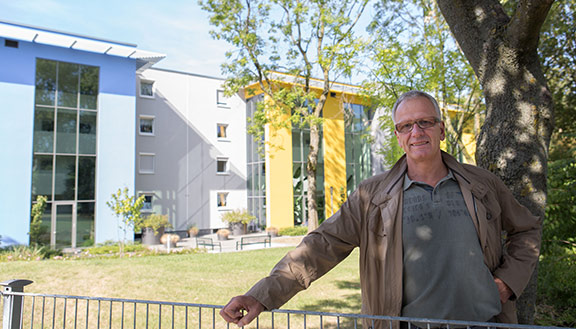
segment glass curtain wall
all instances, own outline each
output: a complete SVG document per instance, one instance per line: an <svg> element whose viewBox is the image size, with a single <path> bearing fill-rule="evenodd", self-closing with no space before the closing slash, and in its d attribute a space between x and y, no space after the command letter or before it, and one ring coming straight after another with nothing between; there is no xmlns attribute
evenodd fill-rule
<svg viewBox="0 0 576 329"><path fill-rule="evenodd" d="M358 104L345 104L345 138L347 189L347 196L357 188L361 181L367 178L371 175L371 162L369 136L369 118L365 107Z"/></svg>
<svg viewBox="0 0 576 329"><path fill-rule="evenodd" d="M309 151L310 137L310 131L308 127L302 128L292 128L292 135L293 157L293 183L294 205L294 225L307 225L308 214L307 201L308 187L307 170L306 168ZM324 181L324 160L323 155L324 153L322 127L320 127L320 144L316 174L316 198L319 224L323 222L325 218L325 204Z"/></svg>
<svg viewBox="0 0 576 329"><path fill-rule="evenodd" d="M43 218L44 233L38 242L57 248L74 247L93 244L94 228L96 143L99 72L98 67L40 59L36 60L35 106L33 148L32 189L32 199L34 203L39 195L46 196L48 201Z"/></svg>
<svg viewBox="0 0 576 329"><path fill-rule="evenodd" d="M246 134L247 138L247 190L248 208L249 212L257 218L256 222L259 228L264 228L266 224L266 178L265 159L259 151L259 146L261 142L257 137L251 134ZM247 118L252 118L257 108L257 104L263 100L263 95L258 95L247 100Z"/></svg>

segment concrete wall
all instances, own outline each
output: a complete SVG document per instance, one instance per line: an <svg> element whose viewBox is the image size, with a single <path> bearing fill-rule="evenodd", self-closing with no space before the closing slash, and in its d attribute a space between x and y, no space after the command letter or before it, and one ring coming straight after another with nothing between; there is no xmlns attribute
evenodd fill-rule
<svg viewBox="0 0 576 329"><path fill-rule="evenodd" d="M136 170L136 185L139 192L153 195L152 213L167 214L174 230L186 230L191 224L205 230L228 226L220 220L221 214L228 210L247 207L246 184L246 104L238 94L229 99L226 106L218 106L217 101L217 90L222 89L223 80L204 76L158 69L148 69L139 76L139 80L153 82L155 94L153 98L137 96L138 116L154 117L154 136L142 135L137 130L137 158L142 153L154 155L154 174L139 173L138 162ZM217 159L223 157L229 160L229 173L218 175L216 167ZM228 192L228 207L217 207L217 192ZM227 124L227 139L217 138L217 123Z"/></svg>

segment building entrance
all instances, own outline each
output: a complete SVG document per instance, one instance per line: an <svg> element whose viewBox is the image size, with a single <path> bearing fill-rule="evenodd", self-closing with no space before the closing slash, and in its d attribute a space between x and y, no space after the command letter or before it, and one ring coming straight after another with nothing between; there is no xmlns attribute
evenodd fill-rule
<svg viewBox="0 0 576 329"><path fill-rule="evenodd" d="M50 244L53 249L70 247L75 248L76 246L76 231L77 222L76 211L76 202L55 202L52 208L51 233Z"/></svg>

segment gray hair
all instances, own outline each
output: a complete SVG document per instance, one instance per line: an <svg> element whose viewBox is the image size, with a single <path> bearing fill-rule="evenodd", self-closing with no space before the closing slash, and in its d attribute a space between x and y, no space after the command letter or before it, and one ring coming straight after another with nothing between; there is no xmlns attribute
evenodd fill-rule
<svg viewBox="0 0 576 329"><path fill-rule="evenodd" d="M406 92L399 96L395 103L393 107L391 116L394 123L395 123L395 114L398 108L402 102L408 100L421 97L427 98L433 105L438 118L438 119L442 121L442 115L438 104L435 98L428 93L417 90L412 90L407 92Z"/></svg>

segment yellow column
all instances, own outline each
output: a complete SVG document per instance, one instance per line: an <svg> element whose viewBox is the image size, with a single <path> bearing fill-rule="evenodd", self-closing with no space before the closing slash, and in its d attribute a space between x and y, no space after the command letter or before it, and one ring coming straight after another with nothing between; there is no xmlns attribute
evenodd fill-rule
<svg viewBox="0 0 576 329"><path fill-rule="evenodd" d="M266 177L266 220L268 228L272 226L277 228L292 227L294 226L292 167L292 141L291 128L277 128L267 125L265 135L266 144L265 153ZM289 121L289 115L285 115L279 118L281 120Z"/></svg>
<svg viewBox="0 0 576 329"><path fill-rule="evenodd" d="M344 202L346 187L346 166L345 143L345 127L344 118L340 94L335 97L329 96L323 111L324 116L323 131L324 160L325 190L326 218L330 217L338 210L340 205Z"/></svg>

